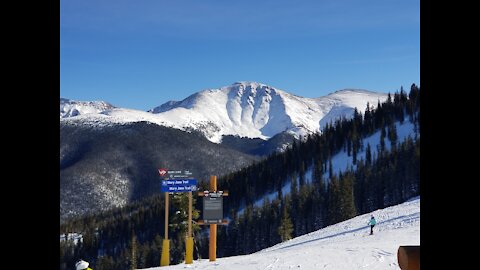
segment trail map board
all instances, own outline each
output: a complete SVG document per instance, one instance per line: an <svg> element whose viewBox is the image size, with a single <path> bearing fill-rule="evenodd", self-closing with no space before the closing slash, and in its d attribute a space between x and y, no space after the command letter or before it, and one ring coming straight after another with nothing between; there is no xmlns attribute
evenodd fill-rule
<svg viewBox="0 0 480 270"><path fill-rule="evenodd" d="M203 219L204 223L209 224L215 224L222 223L223 217L223 197L222 195L218 196L213 195L212 193L208 195L210 196L204 196L203 199Z"/></svg>

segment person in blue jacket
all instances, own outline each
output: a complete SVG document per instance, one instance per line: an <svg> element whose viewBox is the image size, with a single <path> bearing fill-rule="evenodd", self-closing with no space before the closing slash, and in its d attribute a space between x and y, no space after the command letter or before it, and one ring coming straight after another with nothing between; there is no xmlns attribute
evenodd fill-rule
<svg viewBox="0 0 480 270"><path fill-rule="evenodd" d="M371 232L370 230L370 235L374 234L373 233L373 228L376 224L376 221L373 215L372 215L370 220L368 224L369 226L370 224Z"/></svg>

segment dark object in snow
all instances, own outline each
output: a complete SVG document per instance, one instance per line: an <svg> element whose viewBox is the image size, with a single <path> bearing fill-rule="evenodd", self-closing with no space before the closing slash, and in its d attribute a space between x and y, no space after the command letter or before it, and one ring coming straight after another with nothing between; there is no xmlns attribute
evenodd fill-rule
<svg viewBox="0 0 480 270"><path fill-rule="evenodd" d="M419 270L420 268L420 246L400 246L397 253L397 257L399 266L402 270Z"/></svg>

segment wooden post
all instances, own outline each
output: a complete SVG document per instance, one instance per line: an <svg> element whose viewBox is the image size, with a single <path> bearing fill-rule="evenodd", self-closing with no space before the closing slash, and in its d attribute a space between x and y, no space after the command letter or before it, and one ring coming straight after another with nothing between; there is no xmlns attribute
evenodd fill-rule
<svg viewBox="0 0 480 270"><path fill-rule="evenodd" d="M169 205L169 193L167 192L165 192L165 234L165 239L168 239L168 223Z"/></svg>
<svg viewBox="0 0 480 270"><path fill-rule="evenodd" d="M419 270L420 268L420 246L400 246L398 249L397 256L399 267L403 270Z"/></svg>
<svg viewBox="0 0 480 270"><path fill-rule="evenodd" d="M188 193L189 208L188 211L188 233L187 237L192 237L192 193L191 191L189 192Z"/></svg>
<svg viewBox="0 0 480 270"><path fill-rule="evenodd" d="M217 228L217 224L210 224L210 229L209 248L209 261L215 261L216 259L216 246ZM216 192L217 190L217 180L216 176L211 176L210 179L210 191L212 192Z"/></svg>
<svg viewBox="0 0 480 270"><path fill-rule="evenodd" d="M192 264L193 262L193 247L192 226L192 194L191 190L188 194L189 207L188 212L188 230L186 240L186 246L185 263L188 264Z"/></svg>
<svg viewBox="0 0 480 270"><path fill-rule="evenodd" d="M160 266L168 266L170 261L169 256L169 249L168 230L168 223L169 197L169 193L165 191L165 237L162 243L162 251L161 255Z"/></svg>

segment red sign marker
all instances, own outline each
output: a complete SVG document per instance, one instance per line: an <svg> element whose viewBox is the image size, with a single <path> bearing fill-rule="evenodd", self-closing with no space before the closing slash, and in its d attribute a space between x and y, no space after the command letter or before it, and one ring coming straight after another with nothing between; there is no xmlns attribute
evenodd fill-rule
<svg viewBox="0 0 480 270"><path fill-rule="evenodd" d="M168 170L163 168L159 168L161 169L158 169L160 176L163 177L166 175Z"/></svg>

